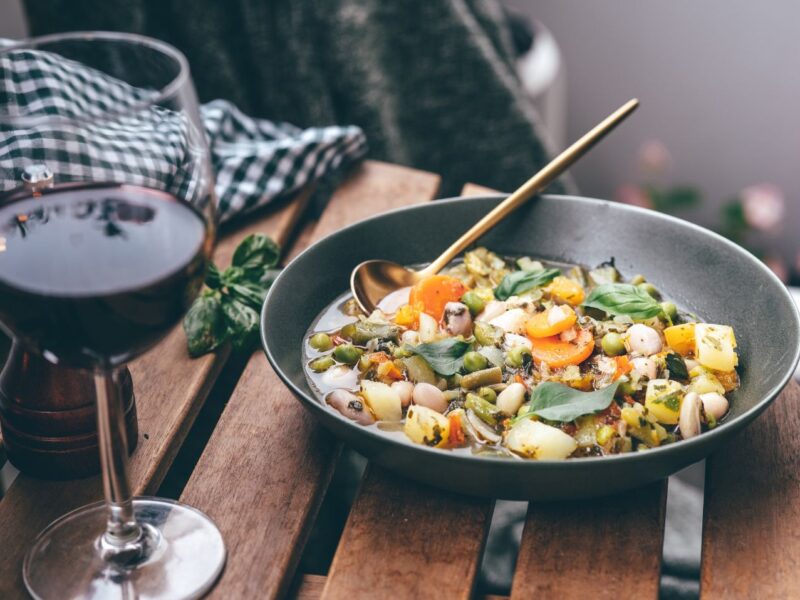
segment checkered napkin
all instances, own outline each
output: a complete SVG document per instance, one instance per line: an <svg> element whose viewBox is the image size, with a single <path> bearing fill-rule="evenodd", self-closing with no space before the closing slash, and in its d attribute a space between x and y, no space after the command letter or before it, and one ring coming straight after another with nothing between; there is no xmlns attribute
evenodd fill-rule
<svg viewBox="0 0 800 600"><path fill-rule="evenodd" d="M195 200L207 171L198 146L199 135L184 114L147 103L157 95L157 91L134 87L94 69L50 53L26 49L9 50L0 54L0 114L27 115L16 121L0 117L0 192L21 186L23 171L32 164L45 164L55 175L56 181L94 181L121 182L163 189L189 201ZM249 118L228 101L216 100L200 107L201 119L211 150L220 221L224 221L296 191L341 166L364 156L368 147L362 130L352 125L302 129L289 124ZM47 117L37 121L27 117L32 114Z"/></svg>

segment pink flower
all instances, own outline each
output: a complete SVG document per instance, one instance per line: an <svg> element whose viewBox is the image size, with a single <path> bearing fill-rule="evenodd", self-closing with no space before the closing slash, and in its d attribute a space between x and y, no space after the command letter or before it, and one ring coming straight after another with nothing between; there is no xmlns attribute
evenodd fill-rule
<svg viewBox="0 0 800 600"><path fill-rule="evenodd" d="M638 153L638 161L639 167L644 174L651 176L655 176L664 175L670 169L672 162L672 158L670 152L662 142L658 140L650 140L643 143L640 147Z"/></svg>
<svg viewBox="0 0 800 600"><path fill-rule="evenodd" d="M789 276L789 272L787 266L781 258L774 256L764 257L763 262L774 272L781 281L785 283L788 282Z"/></svg>
<svg viewBox="0 0 800 600"><path fill-rule="evenodd" d="M739 195L743 210L745 220L747 224L757 230L766 231L776 227L782 220L784 213L784 197L781 189L770 183L761 183L743 189Z"/></svg>
<svg viewBox="0 0 800 600"><path fill-rule="evenodd" d="M631 205L649 209L653 208L652 202L646 192L639 186L632 184L623 184L617 188L615 195L617 200L620 202Z"/></svg>

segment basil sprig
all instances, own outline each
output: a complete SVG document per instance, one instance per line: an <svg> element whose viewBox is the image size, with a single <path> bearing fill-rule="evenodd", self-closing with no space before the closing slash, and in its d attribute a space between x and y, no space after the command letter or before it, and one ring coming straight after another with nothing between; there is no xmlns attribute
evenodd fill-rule
<svg viewBox="0 0 800 600"><path fill-rule="evenodd" d="M608 408L620 383L618 382L596 391L588 392L583 392L562 384L554 382L544 382L535 387L531 395L531 402L527 412L514 419L514 423L534 414L551 421L568 422L573 421L581 416L598 412Z"/></svg>
<svg viewBox="0 0 800 600"><path fill-rule="evenodd" d="M424 359L436 373L445 376L449 376L458 372L463 364L463 357L471 346L471 343L458 338L447 338L436 342L426 343L410 346L410 350Z"/></svg>
<svg viewBox="0 0 800 600"><path fill-rule="evenodd" d="M614 283L599 285L594 288L581 306L598 309L612 315L627 315L634 319L644 320L655 317L662 313L662 309L659 303L645 291L632 284Z"/></svg>
<svg viewBox="0 0 800 600"><path fill-rule="evenodd" d="M534 288L543 286L549 283L560 274L560 270L552 268L550 269L542 269L530 271L520 270L512 272L506 275L498 286L494 290L495 297L500 300L505 300L512 296L519 294Z"/></svg>
<svg viewBox="0 0 800 600"><path fill-rule="evenodd" d="M209 352L230 339L235 349L249 349L256 343L259 324L259 313L267 292L277 273L274 268L280 257L280 247L269 237L259 234L252 234L244 239L235 250L230 267L221 272L213 263L209 267L205 281L207 288L195 301L184 318L183 325L187 337L189 354L194 358Z"/></svg>

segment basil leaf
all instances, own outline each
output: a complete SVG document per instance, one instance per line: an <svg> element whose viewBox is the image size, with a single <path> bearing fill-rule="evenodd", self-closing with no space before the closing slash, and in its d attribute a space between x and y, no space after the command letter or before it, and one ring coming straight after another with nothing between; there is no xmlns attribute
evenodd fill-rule
<svg viewBox="0 0 800 600"><path fill-rule="evenodd" d="M234 348L238 350L251 348L257 339L257 335L259 327L259 315L255 310L244 304L230 297L223 297L221 305L227 326L227 330L232 342Z"/></svg>
<svg viewBox="0 0 800 600"><path fill-rule="evenodd" d="M498 286L494 290L495 297L500 300L505 300L512 296L516 295L534 288L543 286L549 283L560 274L560 269L540 269L542 270L528 271L520 270L507 274Z"/></svg>
<svg viewBox="0 0 800 600"><path fill-rule="evenodd" d="M267 288L257 283L244 282L242 283L231 283L227 288L229 293L233 298L259 312L267 293Z"/></svg>
<svg viewBox="0 0 800 600"><path fill-rule="evenodd" d="M454 374L459 371L463 363L463 357L472 345L468 342L455 338L449 338L440 341L420 344L408 347L411 351L420 356L427 362L434 371L444 376L449 376Z"/></svg>
<svg viewBox="0 0 800 600"><path fill-rule="evenodd" d="M531 395L531 401L528 414L535 414L545 419L562 422L570 422L581 416L598 412L608 408L620 383L618 382L599 390L588 392L583 392L555 382L544 382L535 387Z"/></svg>
<svg viewBox="0 0 800 600"><path fill-rule="evenodd" d="M227 328L223 313L219 294L204 294L195 300L183 320L183 327L187 337L189 354L192 358L197 357L213 350L224 342L227 338Z"/></svg>
<svg viewBox="0 0 800 600"><path fill-rule="evenodd" d="M671 352L666 355L665 360L666 366L669 371L669 377L672 379L685 382L689 380L689 375L687 367L683 358L675 352Z"/></svg>
<svg viewBox="0 0 800 600"><path fill-rule="evenodd" d="M581 306L598 309L612 315L627 315L635 319L647 319L655 317L662 313L661 305L646 292L631 284L610 283L601 285L593 289Z"/></svg>
<svg viewBox="0 0 800 600"><path fill-rule="evenodd" d="M257 271L259 275L265 270L273 267L277 264L280 254L280 247L269 237L262 234L251 234L244 239L237 247L232 259L232 266L239 267L248 272Z"/></svg>
<svg viewBox="0 0 800 600"><path fill-rule="evenodd" d="M221 275L218 269L215 264L213 262L209 263L209 264L205 280L205 284L210 288L214 289L218 289L221 285Z"/></svg>

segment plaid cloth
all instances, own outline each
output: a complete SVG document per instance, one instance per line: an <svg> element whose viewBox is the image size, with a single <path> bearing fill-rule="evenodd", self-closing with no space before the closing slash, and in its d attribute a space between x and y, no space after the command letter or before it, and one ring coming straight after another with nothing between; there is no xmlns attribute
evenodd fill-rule
<svg viewBox="0 0 800 600"><path fill-rule="evenodd" d="M31 164L44 164L54 173L56 181L98 181L123 182L166 190L183 199L193 202L209 175L199 134L185 114L147 103L159 92L132 86L89 67L54 54L28 49L11 50L0 53L0 192L21 186L22 171ZM218 202L218 217L221 222L265 204L279 196L293 193L342 165L363 157L368 147L362 130L353 126L302 129L289 124L249 118L228 101L216 100L200 107L201 118L211 150L210 162L216 175L215 189ZM16 120L2 116L16 114L22 116Z"/></svg>

